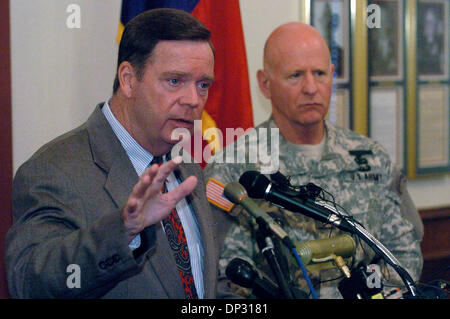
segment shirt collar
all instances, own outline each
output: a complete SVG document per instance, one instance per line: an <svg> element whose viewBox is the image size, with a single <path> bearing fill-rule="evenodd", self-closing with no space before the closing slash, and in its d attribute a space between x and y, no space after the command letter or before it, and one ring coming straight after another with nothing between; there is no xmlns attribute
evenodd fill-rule
<svg viewBox="0 0 450 319"><path fill-rule="evenodd" d="M129 133L117 119L112 112L109 105L109 101L106 101L102 109L104 115L121 144L125 150L131 162L135 169L138 176L140 176L145 170L148 167L154 156L142 147Z"/></svg>
<svg viewBox="0 0 450 319"><path fill-rule="evenodd" d="M325 120L325 144L323 150L321 159L317 163L314 170L313 175L320 175L327 174L331 170L327 167L333 167L337 170L351 170L355 169L355 164L352 158L347 156L342 155L348 153L337 141L337 135L338 133L336 127L327 120ZM280 132L279 137L279 146L280 162L292 160L289 154L297 154L296 159L297 163L296 167L297 173L305 173L311 170L310 165L311 161L303 156L302 153L301 147L286 140ZM267 121L261 124L262 127L269 127L267 128L277 127L272 115L271 115Z"/></svg>

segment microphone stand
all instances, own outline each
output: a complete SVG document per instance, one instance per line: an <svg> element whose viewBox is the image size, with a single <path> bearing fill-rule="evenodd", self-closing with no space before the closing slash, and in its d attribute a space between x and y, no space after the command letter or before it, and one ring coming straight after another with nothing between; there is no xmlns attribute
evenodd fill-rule
<svg viewBox="0 0 450 319"><path fill-rule="evenodd" d="M384 259L387 263L393 267L393 268L401 278L405 284L409 292L413 298L419 298L419 293L418 288L409 274L400 264L400 263L392 253L378 240L363 227L357 223L351 220L347 219L346 221L347 227L351 228L345 231L356 234L372 248L372 250ZM333 206L325 203L318 204L331 211L338 216L341 215Z"/></svg>
<svg viewBox="0 0 450 319"><path fill-rule="evenodd" d="M287 179L287 185L282 185L283 190L273 195L271 189L274 185L265 176L256 171L247 171L240 177L239 181L246 189L250 196L257 198L263 198L276 205L294 212L299 212L306 216L331 224L345 231L356 234L363 240L390 265L391 265L402 279L413 298L419 297L418 288L409 274L387 248L382 245L378 240L360 225L348 218L342 218L342 214L332 206L325 203L319 203L315 201L319 189L317 186L312 188L312 192L303 192L293 191L285 192L291 185ZM292 248L292 243L288 243L289 238L283 238L283 242ZM306 198L313 197L312 202ZM303 265L298 257L299 265ZM295 256L295 248L293 247L293 251ZM279 203L280 199L283 204ZM333 214L329 214L330 210Z"/></svg>
<svg viewBox="0 0 450 319"><path fill-rule="evenodd" d="M282 293L286 299L294 299L293 295L285 278L282 273L281 268L277 260L273 244L271 237L271 233L268 225L263 218L256 218L258 225L259 236L257 236L257 242L259 247L261 251L265 257L275 277L279 287Z"/></svg>
<svg viewBox="0 0 450 319"><path fill-rule="evenodd" d="M376 253L382 257L388 264L392 266L397 273L405 284L409 292L413 298L418 298L419 296L418 288L408 272L401 266L399 261L395 257L387 248L372 235L360 225L356 223L350 222L354 224L355 229L355 233L369 245L374 251Z"/></svg>

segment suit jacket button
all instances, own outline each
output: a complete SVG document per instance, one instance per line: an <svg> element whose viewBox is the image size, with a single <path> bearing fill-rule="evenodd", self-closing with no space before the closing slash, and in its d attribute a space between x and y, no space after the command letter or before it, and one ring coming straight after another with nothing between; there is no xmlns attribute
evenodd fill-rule
<svg viewBox="0 0 450 319"><path fill-rule="evenodd" d="M117 254L115 254L111 257L113 258L113 262L116 263L120 261L120 256Z"/></svg>
<svg viewBox="0 0 450 319"><path fill-rule="evenodd" d="M110 257L106 259L106 265L110 267L111 266L114 264L113 259L114 258Z"/></svg>

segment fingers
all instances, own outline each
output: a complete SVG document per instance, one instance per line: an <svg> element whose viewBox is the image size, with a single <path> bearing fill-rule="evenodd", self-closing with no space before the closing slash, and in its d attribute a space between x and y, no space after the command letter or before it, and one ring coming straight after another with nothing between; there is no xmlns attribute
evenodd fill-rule
<svg viewBox="0 0 450 319"><path fill-rule="evenodd" d="M123 210L123 215L125 226L131 236L133 236L144 228L157 222L167 217L170 212L181 199L187 196L193 191L196 186L198 181L195 176L190 176L170 192L162 194L162 189L167 178L176 168L181 162L181 156L159 166L155 164L144 172L138 182L134 187Z"/></svg>
<svg viewBox="0 0 450 319"><path fill-rule="evenodd" d="M132 214L136 212L138 207L138 200L136 198L130 197L125 207L126 213L128 214Z"/></svg>
<svg viewBox="0 0 450 319"><path fill-rule="evenodd" d="M167 194L169 200L173 201L177 203L182 199L190 194L194 190L196 186L198 181L196 177L194 176L190 176L185 180L176 188Z"/></svg>
<svg viewBox="0 0 450 319"><path fill-rule="evenodd" d="M128 213L132 213L138 209L139 203L147 199L152 198L160 194L165 182L167 178L176 168L181 162L181 157L177 157L160 165L154 164L142 174L138 182L134 187L127 203L127 209ZM193 181L191 179L186 183L182 183L180 190L175 192L175 196L171 195L167 196L166 200L178 202L182 198L188 195L192 191L196 184L193 185Z"/></svg>
<svg viewBox="0 0 450 319"><path fill-rule="evenodd" d="M155 164L142 175L144 176L148 174L151 178L150 184L147 187L145 196L153 196L161 191L167 178L176 168L181 162L181 157L178 157L166 162L159 166Z"/></svg>
<svg viewBox="0 0 450 319"><path fill-rule="evenodd" d="M156 175L153 179L144 196L146 197L150 197L154 196L160 192L164 185L164 183L168 177L176 168L181 162L181 157L177 157L172 160L167 162L160 166ZM163 200L167 201L169 205L175 205L183 198L190 194L194 189L197 184L197 178L193 176L189 177L174 189L172 191L168 192L163 195Z"/></svg>
<svg viewBox="0 0 450 319"><path fill-rule="evenodd" d="M140 198L140 197L144 196L145 193L150 185L152 181L155 177L157 173L158 167L157 169L157 165L153 165L153 166L143 173L137 184L134 187L131 194L134 197Z"/></svg>

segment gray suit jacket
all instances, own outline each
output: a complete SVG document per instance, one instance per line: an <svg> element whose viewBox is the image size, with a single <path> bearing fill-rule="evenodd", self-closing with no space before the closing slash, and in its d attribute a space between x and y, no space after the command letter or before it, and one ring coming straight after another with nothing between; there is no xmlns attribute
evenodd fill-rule
<svg viewBox="0 0 450 319"><path fill-rule="evenodd" d="M85 124L45 145L20 167L13 181L13 209L14 223L6 236L6 263L9 289L13 298L70 298L74 297L113 298L184 298L184 294L171 249L160 224L148 227L141 233L142 245L135 253L130 250L121 217L121 211L138 177L127 155L103 115L100 103ZM218 254L217 225L205 196L205 185L201 168L196 164L180 164L178 172L182 179L194 174L200 182L188 199L194 209L199 225L204 247L204 276L205 298L215 298ZM68 268L72 263L79 266L80 289L72 286L76 282L77 268Z"/></svg>

